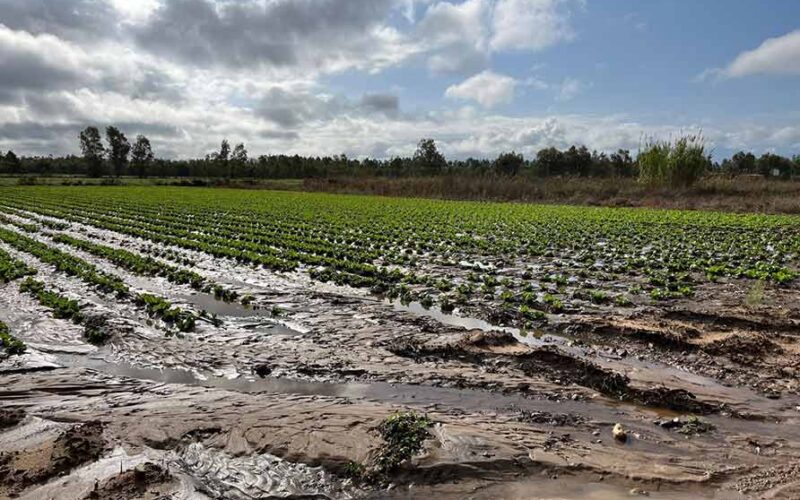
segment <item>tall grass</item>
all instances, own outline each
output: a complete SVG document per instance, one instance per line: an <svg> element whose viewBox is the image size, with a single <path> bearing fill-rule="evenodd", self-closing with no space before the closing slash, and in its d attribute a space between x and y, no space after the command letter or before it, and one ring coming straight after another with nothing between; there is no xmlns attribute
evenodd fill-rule
<svg viewBox="0 0 800 500"><path fill-rule="evenodd" d="M589 205L711 210L747 212L800 214L800 181L784 181L760 177L729 177L708 175L692 186L685 188L645 184L633 178L597 178L575 177L534 178L524 177L458 177L351 178L306 179L298 189L323 192L408 197L495 201L508 201Z"/></svg>
<svg viewBox="0 0 800 500"><path fill-rule="evenodd" d="M693 135L685 135L674 141L659 141L649 137L640 149L637 161L639 168L640 181L647 184L675 187L687 187L692 185L700 179L709 169L711 165L710 156L706 154L706 146L704 137L700 133Z"/></svg>

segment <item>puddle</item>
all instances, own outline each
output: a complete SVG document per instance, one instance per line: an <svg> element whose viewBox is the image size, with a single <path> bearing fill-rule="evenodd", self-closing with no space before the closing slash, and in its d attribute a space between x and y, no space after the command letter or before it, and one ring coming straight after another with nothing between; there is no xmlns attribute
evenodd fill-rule
<svg viewBox="0 0 800 500"><path fill-rule="evenodd" d="M542 334L540 330L530 331L524 331L517 328L494 325L486 321L477 318L460 316L455 314L445 313L437 306L426 308L419 302L411 302L406 305L397 300L387 300L383 302L392 306L395 311L410 313L419 317L426 317L448 326L462 327L468 330L474 330L506 332L511 334L520 342L532 346L540 346L555 342L564 338L548 334Z"/></svg>
<svg viewBox="0 0 800 500"><path fill-rule="evenodd" d="M76 356L64 355L57 358L64 366L89 368L108 375L168 384L177 384L226 390L242 393L258 394L263 393L336 397L418 407L428 410L439 409L452 409L489 412L516 410L539 412L544 411L556 414L573 413L584 413L594 420L614 421L624 409L635 409L657 418L665 416L664 412L656 408L644 407L602 399L595 401L568 401L532 399L517 395L506 395L488 391L380 382L349 382L341 383L308 381L268 376L263 378L238 374L225 376L207 371L194 372L183 369L167 368L163 369L139 367L125 362L110 362L96 356Z"/></svg>
<svg viewBox="0 0 800 500"><path fill-rule="evenodd" d="M197 310L203 310L221 317L225 316L230 317L267 317L271 316L271 311L263 308L258 309L251 306L245 306L238 301L232 302L227 302L216 299L213 295L205 293L181 293L174 296L180 301L192 304Z"/></svg>

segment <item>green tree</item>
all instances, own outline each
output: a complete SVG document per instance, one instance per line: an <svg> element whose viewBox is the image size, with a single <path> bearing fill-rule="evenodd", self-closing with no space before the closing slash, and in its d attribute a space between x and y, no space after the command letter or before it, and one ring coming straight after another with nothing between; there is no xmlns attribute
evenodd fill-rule
<svg viewBox="0 0 800 500"><path fill-rule="evenodd" d="M724 160L722 164L722 170L732 175L749 174L753 174L757 172L757 166L756 168L757 159L753 153L740 151L736 153L729 159Z"/></svg>
<svg viewBox="0 0 800 500"><path fill-rule="evenodd" d="M231 155L231 161L233 161L242 164L248 162L248 154L244 144L240 143L235 146Z"/></svg>
<svg viewBox="0 0 800 500"><path fill-rule="evenodd" d="M554 147L551 147L540 150L537 154L536 165L536 170L538 175L544 177L555 175L561 175L566 174L564 153Z"/></svg>
<svg viewBox="0 0 800 500"><path fill-rule="evenodd" d="M792 174L794 166L793 162L788 158L772 153L764 153L757 161L757 169L758 173L767 177L774 177L789 178Z"/></svg>
<svg viewBox="0 0 800 500"><path fill-rule="evenodd" d="M138 135L132 148L131 157L131 161L133 169L136 175L142 178L147 176L148 170L153 161L154 157L149 139L143 135Z"/></svg>
<svg viewBox="0 0 800 500"><path fill-rule="evenodd" d="M108 157L113 169L113 174L118 177L125 173L125 169L128 163L128 156L131 150L131 146L127 138L120 130L113 126L109 126L106 130L106 137L108 145Z"/></svg>
<svg viewBox="0 0 800 500"><path fill-rule="evenodd" d="M89 126L81 132L79 136L81 149L86 167L88 177L100 177L105 174L104 167L103 156L105 149L102 144L100 133L97 127Z"/></svg>
<svg viewBox="0 0 800 500"><path fill-rule="evenodd" d="M447 166L447 162L444 156L439 152L433 139L425 138L419 141L417 148L414 154L414 163L417 169L421 172L430 175L437 175L442 173Z"/></svg>
<svg viewBox="0 0 800 500"><path fill-rule="evenodd" d="M567 173L572 175L585 176L589 174L592 164L592 154L585 145L579 147L579 148L573 145L564 154L564 159L567 169Z"/></svg>
<svg viewBox="0 0 800 500"><path fill-rule="evenodd" d="M0 165L2 165L2 171L11 174L17 174L22 173L22 166L21 161L13 151L9 150L4 156L0 154Z"/></svg>
<svg viewBox="0 0 800 500"><path fill-rule="evenodd" d="M232 175L238 177L246 176L249 173L245 171L248 163L248 153L243 143L239 143L234 148L230 159Z"/></svg>
<svg viewBox="0 0 800 500"><path fill-rule="evenodd" d="M624 177L631 177L635 175L635 164L629 150L620 149L615 153L611 153L609 160L611 164L613 175Z"/></svg>
<svg viewBox="0 0 800 500"><path fill-rule="evenodd" d="M215 155L216 160L223 162L228 162L230 154L230 147L229 143L227 139L223 139L220 148L219 152Z"/></svg>
<svg viewBox="0 0 800 500"><path fill-rule="evenodd" d="M524 159L522 154L518 154L514 152L500 154L494 162L493 167L496 174L503 176L516 176L520 171L524 165Z"/></svg>

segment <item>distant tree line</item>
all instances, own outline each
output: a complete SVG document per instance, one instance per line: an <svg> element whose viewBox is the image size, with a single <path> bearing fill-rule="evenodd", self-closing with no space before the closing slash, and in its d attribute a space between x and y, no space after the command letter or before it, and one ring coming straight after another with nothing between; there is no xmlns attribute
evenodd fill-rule
<svg viewBox="0 0 800 500"><path fill-rule="evenodd" d="M421 139L412 157L397 157L385 160L348 158L344 155L307 157L296 155L264 155L250 158L244 144L238 144L232 148L227 140L223 140L218 151L199 159L175 160L156 158L149 140L145 135L138 135L132 145L122 131L112 125L105 129L105 142L99 129L90 126L79 133L81 156L48 157L18 157L12 150L0 155L0 174L71 175L94 177L117 176L282 179L294 179L328 177L365 177L374 176L397 177L451 175L551 177L555 176L598 177L638 177L643 172L649 175L658 171L657 162L683 161L686 157L681 150L665 149L665 144L652 144L635 159L629 150L622 149L610 154L590 150L585 146L573 146L564 150L552 147L540 150L533 159L514 152L506 152L493 159L447 160L437 147L433 139ZM800 176L800 156L789 158L770 153L756 157L753 153L739 152L719 163L714 163L700 148L692 161L692 176L712 172L730 175L746 174L785 178Z"/></svg>

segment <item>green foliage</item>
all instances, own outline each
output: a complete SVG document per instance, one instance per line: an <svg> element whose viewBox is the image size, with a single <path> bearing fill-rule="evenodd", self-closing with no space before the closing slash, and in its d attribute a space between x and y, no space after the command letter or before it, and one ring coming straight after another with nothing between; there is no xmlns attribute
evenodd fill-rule
<svg viewBox="0 0 800 500"><path fill-rule="evenodd" d="M119 129L113 126L106 127L106 136L108 144L108 152L109 160L113 168L113 174L120 177L125 171L128 161L128 156L131 150L131 146L126 137Z"/></svg>
<svg viewBox="0 0 800 500"><path fill-rule="evenodd" d="M548 307L551 312L556 313L563 311L564 305L562 301L553 295L549 294L544 294L543 301Z"/></svg>
<svg viewBox="0 0 800 500"><path fill-rule="evenodd" d="M592 303L597 304L606 304L609 300L607 293L599 290L593 290L589 292L589 297Z"/></svg>
<svg viewBox="0 0 800 500"><path fill-rule="evenodd" d="M77 276L82 280L97 287L101 291L107 293L115 293L120 297L126 297L129 293L127 286L117 277L97 270L92 264L33 239L15 232L0 228L0 240L24 252L30 253L43 262L54 265L57 270L71 276Z"/></svg>
<svg viewBox="0 0 800 500"><path fill-rule="evenodd" d="M131 150L131 164L134 175L143 178L147 176L149 172L149 169L153 162L154 156L149 139L143 135L138 135L134 144Z"/></svg>
<svg viewBox="0 0 800 500"><path fill-rule="evenodd" d="M0 249L0 284L7 283L28 275L36 274L36 270L28 266L23 262L13 258L6 252Z"/></svg>
<svg viewBox="0 0 800 500"><path fill-rule="evenodd" d="M108 324L107 318L98 315L94 315L86 318L84 321L84 338L86 338L89 343L96 345L102 345L108 340L111 335L111 330Z"/></svg>
<svg viewBox="0 0 800 500"><path fill-rule="evenodd" d="M503 153L498 156L493 165L494 170L498 175L509 176L515 176L521 171L525 163L523 156L514 152Z"/></svg>
<svg viewBox="0 0 800 500"><path fill-rule="evenodd" d="M128 251L94 243L63 234L58 234L53 238L55 242L69 245L91 254L108 260L120 267L138 275L166 277L171 282L177 284L187 284L198 290L206 286L206 280L197 273L160 262L150 257L142 256Z"/></svg>
<svg viewBox="0 0 800 500"><path fill-rule="evenodd" d="M69 319L76 323L82 323L84 319L81 309L77 301L68 298L56 292L45 289L45 283L28 278L21 283L19 288L21 292L29 294L38 300L40 304L50 309L54 317L60 319Z"/></svg>
<svg viewBox="0 0 800 500"><path fill-rule="evenodd" d="M443 172L447 165L445 157L439 152L433 139L423 139L419 141L417 149L414 154L413 161L419 171L428 174L435 174Z"/></svg>
<svg viewBox="0 0 800 500"><path fill-rule="evenodd" d="M0 321L0 358L24 354L27 349L25 343L11 335L11 334L6 324Z"/></svg>
<svg viewBox="0 0 800 500"><path fill-rule="evenodd" d="M105 150L102 144L100 133L97 127L89 126L81 132L79 136L81 149L86 165L86 169L88 177L101 177L104 173L103 157Z"/></svg>
<svg viewBox="0 0 800 500"><path fill-rule="evenodd" d="M641 147L637 160L639 170L640 180L645 183L655 185L662 185L674 187L689 187L702 177L709 169L711 165L710 157L706 155L705 140L701 134L683 136L673 142L650 139Z"/></svg>
<svg viewBox="0 0 800 500"><path fill-rule="evenodd" d="M194 314L176 307L172 307L172 304L161 297L155 296L151 294L139 294L136 298L136 303L141 306L144 306L148 313L159 318L166 323L174 325L180 332L189 332L194 330L196 322L196 318Z"/></svg>
<svg viewBox="0 0 800 500"><path fill-rule="evenodd" d="M77 324L82 324L84 328L84 338L89 342L96 345L104 344L111 335L111 330L105 317L97 315L88 316L84 314L78 302L46 288L45 283L28 278L20 286L20 291L31 295L42 305L50 309L54 317L60 319L68 319Z"/></svg>
<svg viewBox="0 0 800 500"><path fill-rule="evenodd" d="M793 161L785 157L771 153L764 153L757 161L756 166L758 173L766 177L778 177L786 179L795 173L796 165Z"/></svg>
<svg viewBox="0 0 800 500"><path fill-rule="evenodd" d="M522 305L519 309L519 312L522 317L524 321L539 321L546 320L546 314L540 310L534 309L526 305Z"/></svg>
<svg viewBox="0 0 800 500"><path fill-rule="evenodd" d="M428 428L434 423L427 417L411 411L407 412L396 412L385 419L378 428L379 432L384 441L384 445L375 460L375 470L382 475L392 472L405 461L411 458L422 450L424 441L429 437Z"/></svg>
<svg viewBox="0 0 800 500"><path fill-rule="evenodd" d="M800 246L800 217L726 214L705 212L433 201L281 192L151 188L0 187L0 206L21 218L28 214L92 226L150 242L152 248L144 253L179 262L186 258L183 249L228 259L237 265L262 266L277 272L306 273L314 280L365 289L405 304L418 300L446 311L456 305L466 313L521 327L539 310L553 312L578 310L570 302L576 299L623 306L628 304L627 296L648 295L659 301L691 297L699 284L716 280L755 280L787 285L796 279ZM177 266L76 238L56 239L109 260L134 272L151 273L180 281L186 280L168 270ZM35 245L15 231L0 231L0 239L56 264L61 259L92 284L95 278L85 263ZM226 292L207 279L200 288L225 300Z"/></svg>

